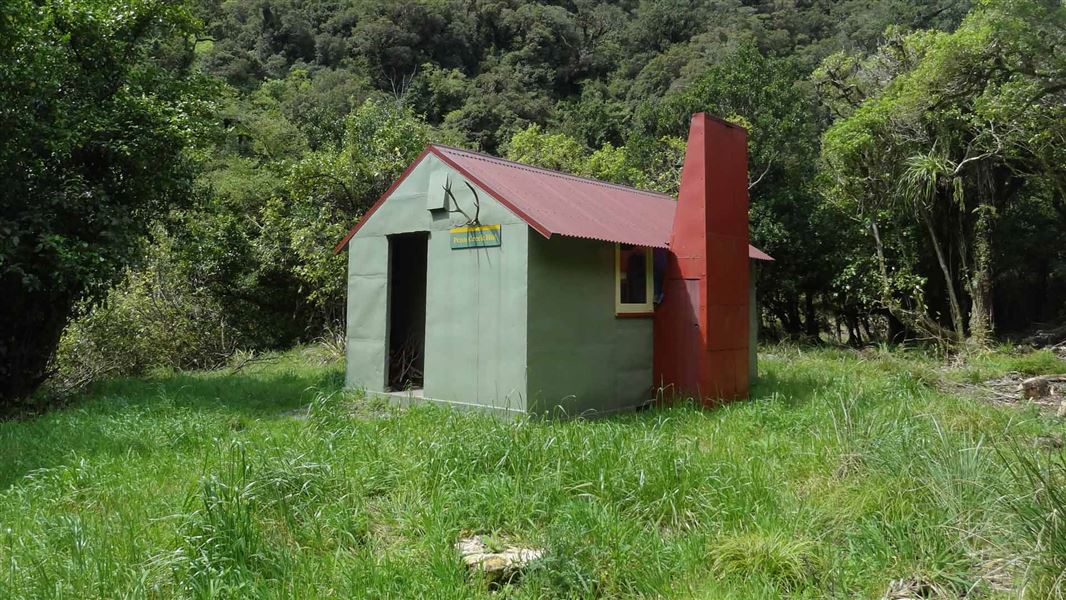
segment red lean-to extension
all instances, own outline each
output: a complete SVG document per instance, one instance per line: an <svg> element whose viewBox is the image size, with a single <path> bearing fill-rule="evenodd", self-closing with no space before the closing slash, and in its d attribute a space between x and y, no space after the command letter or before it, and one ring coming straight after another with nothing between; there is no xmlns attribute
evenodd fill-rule
<svg viewBox="0 0 1066 600"><path fill-rule="evenodd" d="M745 398L748 393L749 302L747 138L743 128L700 113L692 118L670 244L670 257L663 283L663 302L656 310L654 328L654 370L657 386L661 385L666 396L691 395L707 405L719 400Z"/></svg>

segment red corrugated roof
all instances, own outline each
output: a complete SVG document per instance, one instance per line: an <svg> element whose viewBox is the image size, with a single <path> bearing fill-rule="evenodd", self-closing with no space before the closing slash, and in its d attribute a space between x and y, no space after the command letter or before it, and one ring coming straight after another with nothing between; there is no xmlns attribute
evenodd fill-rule
<svg viewBox="0 0 1066 600"><path fill-rule="evenodd" d="M432 153L503 204L534 229L546 237L560 235L668 249L677 201L669 196L539 168L487 155L440 145L430 145L337 246L338 252L407 175L427 154ZM766 254L749 245L749 257L761 260L774 260Z"/></svg>
<svg viewBox="0 0 1066 600"><path fill-rule="evenodd" d="M555 234L654 247L667 248L670 237L676 202L670 197L660 194L578 177L454 148L435 146L436 154L459 171L475 179L477 184L496 197L507 200L521 211L529 224L546 236Z"/></svg>

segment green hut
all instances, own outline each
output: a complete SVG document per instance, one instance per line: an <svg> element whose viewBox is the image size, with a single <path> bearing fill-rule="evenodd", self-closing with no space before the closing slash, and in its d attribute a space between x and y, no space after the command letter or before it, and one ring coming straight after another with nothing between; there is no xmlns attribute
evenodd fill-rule
<svg viewBox="0 0 1066 600"><path fill-rule="evenodd" d="M613 411L641 406L653 399L664 382L656 380L655 330L664 291L669 289L678 202L668 196L550 171L455 148L431 145L417 158L337 246L348 249L346 385L407 402L423 400L516 413L561 410L567 414ZM750 351L748 262L746 251L743 264L744 306L743 353ZM744 246L746 242L746 190L744 196ZM751 248L751 257L769 258ZM691 393L687 384L676 391Z"/></svg>

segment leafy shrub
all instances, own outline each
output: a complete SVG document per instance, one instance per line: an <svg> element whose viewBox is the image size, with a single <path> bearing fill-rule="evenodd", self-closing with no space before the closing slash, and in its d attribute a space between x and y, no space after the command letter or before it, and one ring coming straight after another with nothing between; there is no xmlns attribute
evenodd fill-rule
<svg viewBox="0 0 1066 600"><path fill-rule="evenodd" d="M141 374L156 368L212 368L222 365L234 351L242 336L228 324L221 305L201 289L169 272L166 260L157 258L141 269L128 271L119 284L110 290L103 302L93 307L83 307L84 313L67 327L60 342L55 364L58 374L55 386L60 391L74 389L104 376Z"/></svg>
<svg viewBox="0 0 1066 600"><path fill-rule="evenodd" d="M0 356L0 407L7 408L28 398L47 377L63 328L79 304L98 297L136 257L140 240L156 216L194 196L195 149L212 136L214 83L196 72L182 47L199 27L187 3L151 0L124 4L79 1L42 3L14 0L0 5L0 127L5 142L0 145Z"/></svg>

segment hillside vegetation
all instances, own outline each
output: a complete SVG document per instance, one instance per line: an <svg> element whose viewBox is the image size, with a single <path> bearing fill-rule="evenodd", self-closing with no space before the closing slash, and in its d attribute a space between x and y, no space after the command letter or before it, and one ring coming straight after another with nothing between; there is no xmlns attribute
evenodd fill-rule
<svg viewBox="0 0 1066 600"><path fill-rule="evenodd" d="M1066 336L1066 165L1066 7L1056 0L820 0L808 3L752 0L577 0L542 2L511 0L148 0L133 3L110 0L10 1L0 8L0 126L10 142L0 147L0 411L18 411L42 402L31 395L47 379L60 393L106 375L142 373L157 367L205 368L223 364L234 352L283 350L297 343L339 338L344 318L345 257L332 248L428 142L445 143L633 186L675 194L690 114L705 110L749 130L751 240L777 260L759 273L761 330L770 337L862 344L920 339L945 348L982 347L1044 329L1055 344Z"/></svg>
<svg viewBox="0 0 1066 600"><path fill-rule="evenodd" d="M750 400L708 411L682 406L588 421L509 421L427 405L399 411L341 391L340 366L316 346L213 372L163 374L101 383L76 404L38 418L0 424L0 596L7 598L222 597L539 598L544 597L877 598L890 589L934 598L1058 598L1066 596L1062 483L1066 473L1062 450L1064 421L1027 404L1000 405L940 391L1005 375L1066 371L1063 361L1048 353L987 353L950 366L916 352L805 350L782 346L763 354L764 374ZM473 531L542 547L547 556L520 580L495 592L467 573L451 545Z"/></svg>

